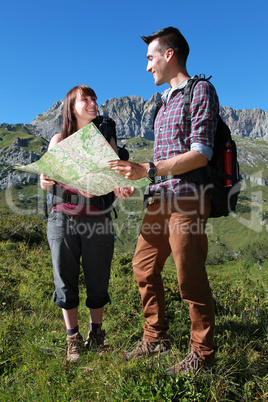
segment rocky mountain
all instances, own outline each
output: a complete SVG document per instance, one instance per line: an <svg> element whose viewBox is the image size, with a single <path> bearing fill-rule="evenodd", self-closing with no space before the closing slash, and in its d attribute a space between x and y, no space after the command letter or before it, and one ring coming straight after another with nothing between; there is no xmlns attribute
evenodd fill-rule
<svg viewBox="0 0 268 402"><path fill-rule="evenodd" d="M148 101L144 101L144 99L136 96L118 98L114 98L106 101L100 108L100 114L111 117L115 120L119 139L125 139L139 136L149 140L153 140L153 132L152 127L154 114L157 103L161 100L161 96L159 93L155 93Z"/></svg>
<svg viewBox="0 0 268 402"><path fill-rule="evenodd" d="M25 148L27 141L18 137L17 137L13 143L8 147L0 148L1 173L0 176L0 189L4 189L9 187L10 185L15 184L21 182L25 183L29 183L36 180L36 175L30 175L24 172L20 172L10 169L10 166L13 166L17 164L21 164L26 165L32 163L36 161L40 158L41 154L47 151L45 147L41 148L39 153L29 150L28 152Z"/></svg>
<svg viewBox="0 0 268 402"><path fill-rule="evenodd" d="M39 158L46 151L46 146L43 145L33 151L27 141L20 137L21 130L34 138L49 141L54 134L60 132L61 128L61 115L63 104L63 99L53 105L50 109L36 117L30 124L18 125L4 124L0 125L0 164L2 168L0 176L0 189L5 188L22 180L28 180L28 175L10 170L10 167L18 163L23 164L31 163ZM245 165L252 167L258 161L264 166L268 164L268 121L268 112L260 109L249 110L251 109L237 110L228 107L220 107L220 113L223 119L229 126L233 136L237 137L239 160ZM142 137L148 140L153 140L153 133L152 126L155 108L161 97L160 93L155 93L150 99L146 101L142 98L137 96L129 96L118 98L114 98L107 100L99 107L100 114L113 118L116 123L117 135L119 140L126 140L135 137ZM6 146L8 136L14 139ZM261 146L255 140L264 141Z"/></svg>
<svg viewBox="0 0 268 402"><path fill-rule="evenodd" d="M49 110L43 113L38 115L29 125L34 132L42 137L47 140L50 140L53 135L61 131L62 117L61 119L62 108L64 103L63 99L55 103Z"/></svg>
<svg viewBox="0 0 268 402"><path fill-rule="evenodd" d="M241 137L262 138L268 141L268 112L261 109L250 109L236 110L229 107L220 107L220 113L222 117L225 122L231 129L232 135L236 135Z"/></svg>
<svg viewBox="0 0 268 402"><path fill-rule="evenodd" d="M140 97L136 96L123 97L119 98L114 98L105 101L103 105L100 106L99 111L101 115L108 116L114 119L116 123L117 135L119 139L125 139L139 136L148 139L153 139L153 134L152 125L155 107L161 98L160 94L156 93L147 101ZM41 136L47 140L49 140L53 135L61 130L61 115L63 104L63 100L57 102L47 111L37 116L30 124L30 126L36 134Z"/></svg>
<svg viewBox="0 0 268 402"><path fill-rule="evenodd" d="M108 99L99 107L100 114L107 115L116 121L117 135L119 139L125 139L139 136L152 141L153 135L152 125L155 107L162 97L159 93L155 93L150 99L145 102L143 98L135 96ZM268 140L268 112L260 109L248 109L240 110L227 107L221 107L220 112L223 119L229 126L233 135L237 135L242 137L261 138ZM47 111L39 115L30 123L30 127L39 135L48 140L56 133L60 131L61 123L61 113L63 104L63 100L57 102Z"/></svg>

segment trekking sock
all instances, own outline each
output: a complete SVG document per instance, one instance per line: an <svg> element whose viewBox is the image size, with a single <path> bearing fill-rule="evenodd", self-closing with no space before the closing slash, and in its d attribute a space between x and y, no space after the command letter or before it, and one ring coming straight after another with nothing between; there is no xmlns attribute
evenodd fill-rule
<svg viewBox="0 0 268 402"><path fill-rule="evenodd" d="M102 324L99 324L93 323L91 321L90 326L90 331L93 331L91 332L97 333L97 329L98 329L99 327L100 329Z"/></svg>
<svg viewBox="0 0 268 402"><path fill-rule="evenodd" d="M67 334L70 336L74 335L79 332L79 325L76 326L76 327L69 329L67 327Z"/></svg>

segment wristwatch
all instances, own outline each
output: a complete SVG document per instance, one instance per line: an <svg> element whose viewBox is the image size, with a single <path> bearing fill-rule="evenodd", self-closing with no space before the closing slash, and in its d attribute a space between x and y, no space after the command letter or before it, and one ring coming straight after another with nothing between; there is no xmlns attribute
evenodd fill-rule
<svg viewBox="0 0 268 402"><path fill-rule="evenodd" d="M154 178L157 174L157 169L153 162L149 162L149 169L147 171L148 176L150 179L154 179Z"/></svg>

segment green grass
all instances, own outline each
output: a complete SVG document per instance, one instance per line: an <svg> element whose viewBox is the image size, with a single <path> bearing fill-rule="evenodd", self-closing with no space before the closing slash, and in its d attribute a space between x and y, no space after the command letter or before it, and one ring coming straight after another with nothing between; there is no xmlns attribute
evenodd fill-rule
<svg viewBox="0 0 268 402"><path fill-rule="evenodd" d="M126 143L126 147L128 150L130 155L129 159L138 162L143 163L154 160L153 159L153 141L147 140L143 138L139 137L133 137L135 138L128 139L125 141L118 142L125 145Z"/></svg>
<svg viewBox="0 0 268 402"><path fill-rule="evenodd" d="M1 266L0 277L0 389L1 401L159 401L264 401L268 399L268 335L267 331L268 313L268 253L265 241L249 244L238 253L236 258L216 264L210 263L207 268L213 292L216 312L216 324L215 337L218 347L214 368L202 375L179 375L176 379L167 377L164 370L186 356L189 350L189 335L190 324L187 304L181 301L172 256L168 259L163 277L166 294L166 311L170 326L169 333L174 347L171 355L146 359L134 359L128 363L123 360L124 353L132 348L142 337L143 320L139 293L132 271L132 251L125 253L116 252L114 256L109 291L113 303L105 307L104 322L109 348L106 354L101 356L93 352L85 352L77 364L67 363L65 359L66 349L66 335L61 310L54 305L51 298L54 290L50 252L47 245L45 231L46 221L2 210L0 224L0 262ZM79 309L80 328L82 335L86 336L89 326L89 314L85 304L85 284L81 273L80 288L81 301Z"/></svg>
<svg viewBox="0 0 268 402"><path fill-rule="evenodd" d="M258 186L245 180L238 201L237 210L235 214L228 217L224 217L215 219L209 219L207 226L207 231L209 242L209 259L218 262L223 259L225 260L231 255L247 245L258 240L268 240L268 234L267 230L268 220L268 188L263 186ZM129 251L134 252L139 231L141 225L143 214L142 210L143 196L142 190L137 190L132 198L125 200L117 200L115 206L118 216L114 221L116 237L116 250L119 252ZM0 191L0 208L8 208L24 215L38 215L40 219L44 219L44 206L46 195L40 188L38 184L32 185L25 185L22 183L5 190ZM266 224L260 224L266 220Z"/></svg>
<svg viewBox="0 0 268 402"><path fill-rule="evenodd" d="M46 221L43 210L45 195L37 185L26 185L22 183L0 193L0 381L0 401L9 401L141 401L268 401L268 276L267 227L259 223L268 217L268 188L245 181L239 199L236 215L218 219L209 219L207 229L209 241L207 268L213 292L216 312L216 324L215 337L218 347L216 362L212 370L201 376L181 375L174 379L166 376L164 370L186 356L189 350L190 323L187 303L181 302L172 255L167 260L163 276L166 293L166 311L170 327L169 332L173 345L173 351L169 356L146 359L135 359L127 363L123 359L124 353L132 348L142 337L143 318L139 293L132 271L132 260L142 219L142 193L131 199L116 202L118 218L114 220L116 239L109 291L113 303L105 308L104 325L110 347L104 356L92 352L84 353L78 364L66 363L66 335L61 311L51 302L54 289L50 253L46 240ZM140 138L126 140L131 159L142 162L152 160L152 143ZM89 314L85 304L85 283L81 274L79 318L81 334L85 337L89 326ZM250 174L259 171L255 168L245 172ZM38 203L35 194L40 196ZM27 132L21 132L27 137Z"/></svg>
<svg viewBox="0 0 268 402"><path fill-rule="evenodd" d="M41 137L33 135L30 130L25 126L21 124L16 124L14 125L10 125L6 128L0 128L0 148L9 147L18 137L23 140L23 144L22 148L29 151L33 151L40 154L40 148L48 146L48 142Z"/></svg>
<svg viewBox="0 0 268 402"><path fill-rule="evenodd" d="M27 215L34 216L38 215L41 218L45 219L45 207L46 193L40 188L38 184L32 184L28 185L24 183L18 183L16 185L0 191L0 209L7 209L16 213L23 216Z"/></svg>

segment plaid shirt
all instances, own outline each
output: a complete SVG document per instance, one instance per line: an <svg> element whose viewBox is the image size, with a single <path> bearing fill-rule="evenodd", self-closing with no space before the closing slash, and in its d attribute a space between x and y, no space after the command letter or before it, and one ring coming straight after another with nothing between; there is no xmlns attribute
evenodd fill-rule
<svg viewBox="0 0 268 402"><path fill-rule="evenodd" d="M154 126L155 127L154 152L154 161L165 160L186 152L191 150L195 150L203 154L210 160L213 153L214 137L217 125L219 112L219 104L217 95L213 86L207 82L202 81L197 84L194 89L193 98L190 107L191 120L186 120L186 113L184 107L184 91L187 81L185 81L176 87L166 90L162 95L162 100L163 104L157 115ZM174 178L151 186L150 191L151 194L164 191L165 197L170 196L186 196L193 195L197 191L199 186L184 180Z"/></svg>

